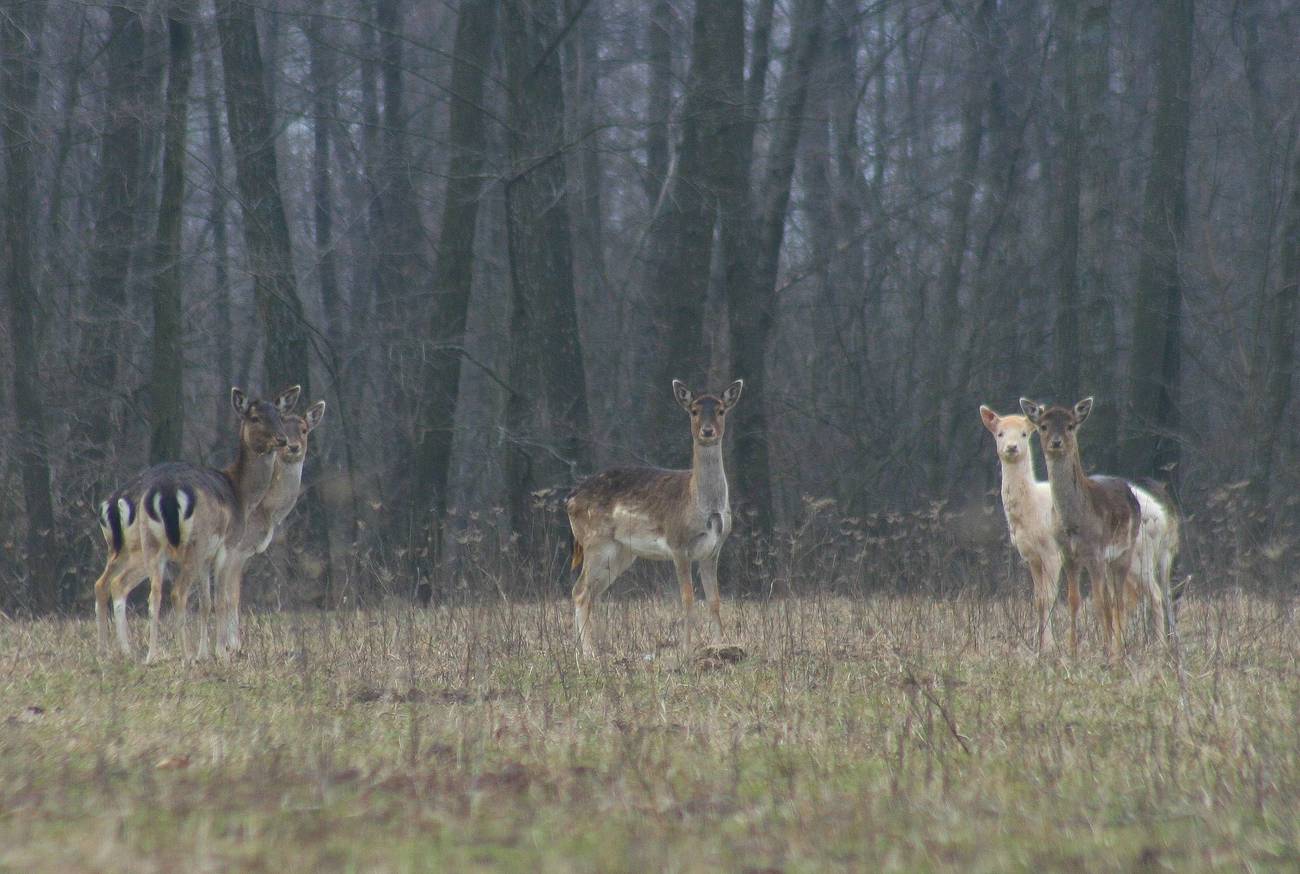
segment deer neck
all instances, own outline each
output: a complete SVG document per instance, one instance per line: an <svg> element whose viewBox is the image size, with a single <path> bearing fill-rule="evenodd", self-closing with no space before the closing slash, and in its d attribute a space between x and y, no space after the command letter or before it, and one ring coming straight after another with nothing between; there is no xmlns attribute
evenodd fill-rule
<svg viewBox="0 0 1300 874"><path fill-rule="evenodd" d="M274 473L262 503L270 505L278 510L295 503L301 488L301 481L304 459L287 464L278 461L275 465Z"/></svg>
<svg viewBox="0 0 1300 874"><path fill-rule="evenodd" d="M1068 531L1078 530L1087 512L1089 485L1076 447L1074 451L1061 456L1047 456L1047 464L1052 498L1062 527Z"/></svg>
<svg viewBox="0 0 1300 874"><path fill-rule="evenodd" d="M256 456L241 439L237 456L234 462L224 470L231 481L242 512L246 517L252 508L264 498L272 482L276 460L276 452L271 452Z"/></svg>
<svg viewBox="0 0 1300 874"><path fill-rule="evenodd" d="M1013 462L1001 459L1002 480L1001 485L1001 495L1008 520L1018 521L1023 518L1025 508L1030 504L1035 485L1032 458L1027 456Z"/></svg>
<svg viewBox="0 0 1300 874"><path fill-rule="evenodd" d="M707 512L719 512L729 509L729 493L723 465L722 445L720 441L708 446L694 445L691 478L691 492L698 506Z"/></svg>

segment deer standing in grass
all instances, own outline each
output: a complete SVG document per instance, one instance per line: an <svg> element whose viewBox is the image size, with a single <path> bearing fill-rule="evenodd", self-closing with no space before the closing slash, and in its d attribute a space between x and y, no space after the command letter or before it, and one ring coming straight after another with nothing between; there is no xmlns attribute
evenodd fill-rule
<svg viewBox="0 0 1300 874"><path fill-rule="evenodd" d="M1038 650L1045 653L1054 646L1050 617L1059 589L1061 554L1057 541L1057 523L1050 482L1036 481L1033 472L1031 437L1036 428L1024 415L1000 416L987 406L979 407L984 426L994 435L1002 470L1001 494L1012 541L1030 569L1038 622ZM1140 507L1141 522L1131 570L1125 588L1127 598L1147 598L1160 631L1165 629L1164 602L1180 540L1178 513L1161 485L1143 480L1142 484L1128 483Z"/></svg>
<svg viewBox="0 0 1300 874"><path fill-rule="evenodd" d="M1037 481L1034 476L1031 443L1034 427L1026 417L1018 415L1000 416L987 406L980 406L980 416L985 426L994 436L1001 467L1001 496L1012 541L1030 569L1038 626L1037 645L1040 653L1048 652L1054 645L1050 617L1058 592L1061 567L1061 554L1057 542L1057 526L1050 483Z"/></svg>
<svg viewBox="0 0 1300 874"><path fill-rule="evenodd" d="M1077 655L1077 615L1080 602L1079 573L1086 570L1093 585L1094 599L1102 622L1107 653L1112 660L1118 659L1122 642L1124 607L1124 588L1133 562L1141 520L1141 508L1128 483L1121 479L1101 476L1088 477L1082 468L1076 432L1091 412L1094 400L1088 397L1069 408L1056 406L1048 408L1022 397L1019 404L1029 421L1037 426L1047 463L1051 493L1058 526L1056 537L1066 578L1071 615L1071 651Z"/></svg>
<svg viewBox="0 0 1300 874"><path fill-rule="evenodd" d="M325 410L325 401L317 401L301 416L290 414L281 415L289 442L277 451L275 465L270 484L264 496L249 512L241 537L236 547L228 551L227 570L220 580L217 595L217 649L219 654L239 652L241 645L239 630L239 608L244 568L253 555L261 554L268 548L279 528L294 507L300 494L302 473L307 454L309 434L321 423Z"/></svg>
<svg viewBox="0 0 1300 874"><path fill-rule="evenodd" d="M239 442L236 460L222 470L181 462L162 463L144 471L100 505L100 524L110 551L105 569L95 584L96 612L101 648L108 648L108 603L111 596L118 641L124 655L133 654L126 622L126 598L147 574L150 581L150 626L146 664L162 657L159 630L165 568L170 562L178 566L173 585L173 602L183 655L190 658L187 612L190 589L197 581L202 610L198 657L207 658L211 595L208 575L226 572L228 553L240 540L249 511L262 499L270 485L277 457L275 450L289 443L281 418L296 402L301 389L295 386L280 393L273 402L247 398L239 388L232 389L232 404L240 418Z"/></svg>
<svg viewBox="0 0 1300 874"><path fill-rule="evenodd" d="M566 507L574 539L572 567L582 569L573 590L576 640L584 656L595 656L589 618L592 605L637 558L673 561L679 585L684 612L683 650L690 651L694 597L692 563L698 561L701 579L719 636L722 632L717 572L718 557L732 526L728 487L723 465L722 445L726 415L738 402L744 383L738 379L719 395L696 395L678 380L672 381L675 400L690 414L693 460L690 470L668 470L645 467L614 468L593 476L579 485L567 500Z"/></svg>

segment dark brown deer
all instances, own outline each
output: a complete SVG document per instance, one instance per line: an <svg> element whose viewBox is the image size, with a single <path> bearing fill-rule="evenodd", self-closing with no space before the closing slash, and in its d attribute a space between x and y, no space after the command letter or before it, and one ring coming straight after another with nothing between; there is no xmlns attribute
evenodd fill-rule
<svg viewBox="0 0 1300 874"><path fill-rule="evenodd" d="M737 379L721 395L694 395L681 381L673 380L674 398L690 415L694 459L690 470L668 470L644 467L615 468L590 477L573 492L566 505L574 540L572 567L582 569L573 591L576 641L584 656L595 656L589 624L591 606L638 557L674 562L684 610L683 649L690 651L694 593L692 563L698 561L701 579L718 632L722 633L717 573L718 556L732 526L728 487L724 470L722 446L726 414L738 403L744 383Z"/></svg>
<svg viewBox="0 0 1300 874"><path fill-rule="evenodd" d="M150 580L150 629L146 664L160 659L159 626L165 568L171 562L178 567L173 586L173 602L183 655L190 657L186 614L191 588L198 582L202 613L198 656L207 657L211 600L208 574L221 575L231 551L241 538L249 512L262 499L270 486L279 448L289 443L281 417L295 405L301 388L295 386L278 394L273 402L247 398L242 389L232 388L232 404L240 418L239 442L236 460L222 470L181 462L169 462L149 467L100 506L100 523L110 550L106 567L94 586L101 646L107 643L107 604L111 596L119 644L126 655L132 654L125 613L126 597L147 575Z"/></svg>
<svg viewBox="0 0 1300 874"><path fill-rule="evenodd" d="M1112 660L1118 658L1122 646L1124 622L1124 587L1133 561L1141 520L1141 507L1126 481L1111 477L1088 477L1083 470L1077 440L1078 429L1089 416L1094 402L1090 396L1070 408L1057 406L1048 408L1022 397L1019 402L1024 413L1037 429L1047 462L1052 497L1058 521L1057 536L1066 581L1071 614L1071 649L1077 655L1077 614L1080 603L1079 572L1088 572L1103 627L1107 653Z"/></svg>

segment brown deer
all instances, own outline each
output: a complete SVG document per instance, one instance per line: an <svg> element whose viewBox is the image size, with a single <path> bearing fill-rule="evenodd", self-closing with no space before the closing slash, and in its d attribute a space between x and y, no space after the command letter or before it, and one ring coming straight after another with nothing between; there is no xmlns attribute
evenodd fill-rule
<svg viewBox="0 0 1300 874"><path fill-rule="evenodd" d="M718 556L732 526L727 480L724 472L722 447L726 414L737 404L743 388L743 380L734 381L721 395L695 395L681 381L673 380L674 398L690 414L693 460L690 470L668 470L644 467L615 468L593 476L579 485L567 500L566 507L574 539L572 566L582 570L573 589L576 640L584 656L595 656L590 629L591 604L638 558L673 561L684 610L683 649L690 651L694 591L692 563L698 561L701 579L719 636L722 632L717 573Z"/></svg>
<svg viewBox="0 0 1300 874"><path fill-rule="evenodd" d="M1056 535L1066 579L1071 615L1071 649L1077 656L1077 614L1080 603L1079 572L1087 571L1103 626L1107 655L1116 660L1122 643L1124 608L1124 589L1135 554L1141 519L1141 508L1128 483L1121 479L1101 476L1089 477L1083 471L1077 440L1077 430L1088 417L1094 402L1091 396L1070 407L1046 407L1022 397L1019 401L1024 414L1038 429L1047 464L1052 497L1058 523Z"/></svg>
<svg viewBox="0 0 1300 874"><path fill-rule="evenodd" d="M281 415L289 442L278 450L270 485L262 499L250 511L237 547L228 550L226 566L217 583L217 653L221 655L238 652L241 647L239 632L239 608L244 568L251 556L262 553L268 548L279 528L294 507L301 491L302 473L307 454L309 433L321 423L326 406L323 400L311 406L301 417L294 414Z"/></svg>
<svg viewBox="0 0 1300 874"><path fill-rule="evenodd" d="M100 505L100 524L110 551L106 566L95 585L96 609L101 647L107 644L107 604L111 596L118 640L124 654L132 654L125 613L126 598L147 574L150 581L150 629L146 664L160 659L159 626L165 568L169 562L178 565L173 587L173 603L184 656L190 657L186 612L191 587L198 581L202 612L198 657L207 657L211 594L207 574L224 570L229 550L239 542L250 510L262 499L270 485L277 457L275 450L290 443L280 416L294 406L301 389L296 385L278 394L273 402L247 398L242 389L232 388L232 404L240 418L239 443L236 460L221 470L180 462L162 463L144 471Z"/></svg>

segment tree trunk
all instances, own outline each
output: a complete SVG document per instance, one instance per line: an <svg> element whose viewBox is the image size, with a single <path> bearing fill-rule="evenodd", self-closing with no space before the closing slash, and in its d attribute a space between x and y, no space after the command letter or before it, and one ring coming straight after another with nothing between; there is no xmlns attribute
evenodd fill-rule
<svg viewBox="0 0 1300 874"><path fill-rule="evenodd" d="M1160 0L1157 27L1157 43L1160 47L1156 70L1156 103L1151 166L1145 190L1130 373L1131 394L1126 431L1126 472L1131 475L1156 475L1176 480L1180 450L1178 434L1181 367L1181 325L1182 291L1179 266L1187 208L1186 170L1190 114L1190 85L1194 23L1193 0Z"/></svg>
<svg viewBox="0 0 1300 874"><path fill-rule="evenodd" d="M1083 168L1082 127L1080 115L1079 72L1076 56L1080 20L1078 0L1059 0L1057 11L1059 30L1059 55L1063 110L1060 161L1060 227L1057 245L1057 314L1053 347L1057 389L1063 399L1071 403L1079 399L1081 360L1079 317L1081 296L1079 286L1080 200Z"/></svg>
<svg viewBox="0 0 1300 874"><path fill-rule="evenodd" d="M122 321L128 317L128 281L136 231L136 217L140 207L146 132L147 81L141 59L145 53L145 36L142 18L134 6L124 3L109 7L110 32L105 51L107 78L106 104L108 112L101 143L99 196L88 278L90 319L83 344L82 369L95 387L79 418L78 436L87 441L91 459L103 458L114 427L114 398L127 394L127 388L119 383L119 364L124 357Z"/></svg>
<svg viewBox="0 0 1300 874"><path fill-rule="evenodd" d="M971 27L970 73L963 102L956 164L937 292L938 327L929 352L928 376L924 384L928 402L918 406L936 417L934 421L919 423L921 429L937 436L930 441L929 486L934 493L941 490L947 478L948 442L942 437L949 432L946 424L952 373L952 352L956 349L961 322L960 291L968 241L971 210L978 178L981 148L985 130L983 118L989 98L988 71L993 44L990 34L995 5L994 0L980 0Z"/></svg>
<svg viewBox="0 0 1300 874"><path fill-rule="evenodd" d="M245 242L256 302L265 333L265 367L269 392L290 384L301 384L305 397L311 397L307 336L292 258L290 236L280 192L275 144L271 125L272 107L268 105L255 19L255 7L243 0L215 0L218 31L221 37L228 127L236 165L236 177L243 210Z"/></svg>
<svg viewBox="0 0 1300 874"><path fill-rule="evenodd" d="M44 402L42 394L39 351L35 342L34 316L37 307L34 262L34 231L39 218L34 194L36 174L34 125L42 56L40 37L46 6L44 2L27 2L8 9L0 18L0 115L4 149L3 268L13 362L14 443L23 486L25 534L23 562L28 570L25 590L16 593L15 606L28 610L53 607L58 566Z"/></svg>
<svg viewBox="0 0 1300 874"><path fill-rule="evenodd" d="M553 50L559 34L558 2L548 0L530 4L512 2L502 11L509 100L511 172L505 184L507 233L512 291L510 324L512 393L507 405L508 448L506 470L514 530L526 539L531 529L531 492L572 482L578 470L589 469L589 416L582 351L578 333L573 271L570 215L563 147L564 106L559 52Z"/></svg>
<svg viewBox="0 0 1300 874"><path fill-rule="evenodd" d="M497 12L492 0L465 0L461 3L453 52L449 130L449 175L430 290L427 335L435 340L423 376L423 416L416 450L415 495L425 505L417 509L417 519L422 519L421 530L434 532L446 511L454 430L458 402L467 319L474 275L474 249L486 145L486 116L482 110L485 82L489 72Z"/></svg>
<svg viewBox="0 0 1300 874"><path fill-rule="evenodd" d="M212 229L213 249L213 272L215 368L219 381L215 404L215 422L228 422L229 390L235 382L232 342L231 291L229 276L229 247L226 217L227 207L227 185L224 161L225 157L218 99L218 85L209 54L206 50L201 53L204 81L204 101L207 126L207 143L212 179L208 218ZM225 431L218 427L215 450L223 450L229 441Z"/></svg>
<svg viewBox="0 0 1300 874"><path fill-rule="evenodd" d="M654 0L647 22L647 61L649 73L645 143L646 153L646 168L644 186L647 204L653 209L668 178L670 149L669 138L672 97L672 49L673 15L672 7L668 0Z"/></svg>
<svg viewBox="0 0 1300 874"><path fill-rule="evenodd" d="M174 0L168 16L169 53L161 201L158 214L157 249L153 294L154 336L151 385L153 422L150 449L151 464L181 458L184 411L183 383L184 355L182 308L181 256L185 186L185 164L190 82L192 71L192 3L187 0Z"/></svg>
<svg viewBox="0 0 1300 874"><path fill-rule="evenodd" d="M745 411L735 424L734 452L735 502L742 511L750 511L756 532L770 533L774 520L771 483L766 381L766 358L776 310L775 292L790 194L809 82L820 47L825 0L799 0L792 14L791 59L780 81L774 131L767 161L753 250L743 245L742 235L726 233L728 228L748 219L743 211L749 199L739 193L748 189L748 179L730 178L724 189L724 258L727 264L728 316L734 375L746 381ZM740 266L752 262L751 274Z"/></svg>

